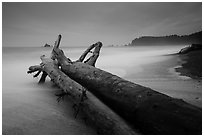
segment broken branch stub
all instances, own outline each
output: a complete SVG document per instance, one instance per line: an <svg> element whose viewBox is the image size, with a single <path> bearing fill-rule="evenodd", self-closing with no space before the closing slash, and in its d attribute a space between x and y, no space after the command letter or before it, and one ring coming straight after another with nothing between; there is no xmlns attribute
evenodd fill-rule
<svg viewBox="0 0 204 137"><path fill-rule="evenodd" d="M83 62L92 66L95 66L95 64L99 56L101 47L102 47L102 43L100 42L98 42L94 45L96 45L92 56L85 61Z"/></svg>
<svg viewBox="0 0 204 137"><path fill-rule="evenodd" d="M79 59L75 61L77 62L83 62L83 61L88 53L97 45L95 44L91 44L93 45L89 46L79 58Z"/></svg>
<svg viewBox="0 0 204 137"><path fill-rule="evenodd" d="M42 71L41 65L37 65L33 66L30 66L28 71L27 72L28 74L38 71Z"/></svg>
<svg viewBox="0 0 204 137"><path fill-rule="evenodd" d="M92 66L95 66L96 60L98 59L101 47L102 47L102 43L100 42L96 42L98 43L93 44L87 48L84 52L79 58L79 59L74 62L82 62L85 61L83 62ZM87 53L92 53L92 54L88 59L84 61L85 57L89 54ZM93 52L91 51L94 47L94 51Z"/></svg>
<svg viewBox="0 0 204 137"><path fill-rule="evenodd" d="M60 35L58 35L58 37L56 41L55 42L53 49L54 51L54 49L59 48L59 47L61 40L62 36ZM55 57L54 55L55 55L52 50L51 56L51 60L52 58L54 61Z"/></svg>

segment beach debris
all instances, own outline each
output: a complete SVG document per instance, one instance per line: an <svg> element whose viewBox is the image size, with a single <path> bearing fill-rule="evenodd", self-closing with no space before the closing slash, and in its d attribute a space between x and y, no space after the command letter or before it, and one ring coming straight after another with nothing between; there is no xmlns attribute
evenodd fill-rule
<svg viewBox="0 0 204 137"><path fill-rule="evenodd" d="M45 47L52 47L52 46L46 43L44 46Z"/></svg>
<svg viewBox="0 0 204 137"><path fill-rule="evenodd" d="M65 95L68 95L69 99L74 103L73 107L75 111L74 115L75 119L79 113L83 113L84 117L83 118L96 128L99 134L117 134L121 135L138 134L131 126L118 115L105 105L97 98L84 87L75 81L73 80L62 71L63 66L59 63L60 61L55 56L61 56L65 57L62 50L58 50L62 35L59 35L56 41L54 46L50 57L43 55L41 57L42 64L29 67L28 73L32 73L40 70L42 74L43 73L39 83L44 83L47 76L49 76L54 83L61 89L62 89L63 93L57 94L55 95L58 97L57 100L59 102L64 99ZM69 64L73 64L76 62L83 62L87 54L90 53L91 49L95 49L90 57L86 63L88 65L94 66L97 59L99 55L100 48L102 47L102 43L98 42L90 46L80 57L77 61L72 61L68 58L66 58L66 62L69 62Z"/></svg>
<svg viewBox="0 0 204 137"><path fill-rule="evenodd" d="M57 41L56 41L50 58L46 58L45 56L41 56L43 66L41 68L65 93L69 92L77 109L75 113L79 114L79 110L86 114L91 121L100 129L102 134L137 134L136 130L132 130L129 126L112 111L113 110L134 127L134 129L138 129L143 134L202 134L202 110L181 100L173 98L146 87L133 83L110 73L95 67L96 60L98 59L100 50L102 46L102 42L98 42L92 45L82 54L78 60L74 61L66 57L63 51L59 49L59 45L61 38L60 34ZM107 108L105 109L101 106L100 101L96 102L99 99L112 109ZM85 59L86 55L94 48L92 55L86 61ZM87 99L83 101L83 89L86 88L86 95ZM36 67L31 66L29 71Z"/></svg>
<svg viewBox="0 0 204 137"><path fill-rule="evenodd" d="M179 54L185 54L191 52L191 51L202 50L202 44L191 44L191 45L181 49L179 52Z"/></svg>

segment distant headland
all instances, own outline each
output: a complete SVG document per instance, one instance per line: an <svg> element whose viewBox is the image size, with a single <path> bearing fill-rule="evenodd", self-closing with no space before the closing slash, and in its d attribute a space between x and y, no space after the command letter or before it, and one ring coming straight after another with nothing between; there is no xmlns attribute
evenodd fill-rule
<svg viewBox="0 0 204 137"><path fill-rule="evenodd" d="M137 38L133 40L132 41L132 42L127 45L124 46L142 46L159 45L183 45L198 44L202 44L202 31L198 31L200 32L193 33L189 35L180 35L182 36L177 35L161 36L155 37L157 36L144 36Z"/></svg>

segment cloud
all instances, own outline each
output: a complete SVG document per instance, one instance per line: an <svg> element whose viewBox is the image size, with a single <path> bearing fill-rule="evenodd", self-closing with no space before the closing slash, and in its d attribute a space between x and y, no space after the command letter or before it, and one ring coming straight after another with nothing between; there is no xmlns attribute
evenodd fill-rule
<svg viewBox="0 0 204 137"><path fill-rule="evenodd" d="M60 32L64 37L64 41L65 45L72 45L79 46L83 45L87 46L90 42L101 41L106 45L111 44L123 44L127 43L131 40L142 35L156 35L179 34L191 33L200 30L202 25L202 3L161 3L138 3L133 3L3 3L2 15L3 39L3 46L8 46L23 45L27 46L31 43L36 46L46 41L51 42Z"/></svg>

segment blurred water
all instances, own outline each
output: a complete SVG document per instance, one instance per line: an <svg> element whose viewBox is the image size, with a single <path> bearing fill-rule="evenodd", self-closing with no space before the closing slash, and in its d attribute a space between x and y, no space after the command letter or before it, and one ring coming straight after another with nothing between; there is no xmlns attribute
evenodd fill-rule
<svg viewBox="0 0 204 137"><path fill-rule="evenodd" d="M96 134L96 131L91 128L90 126L86 125L84 121L79 118L75 119L74 116L74 112L72 108L73 103L68 100L57 104L55 93L60 92L59 90L50 83L49 79L47 79L46 83L42 85L37 84L39 78L33 79L32 76L27 74L28 67L40 63L40 56L44 54L49 55L52 49L46 48L3 48L3 62L2 69L3 81L2 88L3 93L2 104L2 128L3 134Z"/></svg>
<svg viewBox="0 0 204 137"><path fill-rule="evenodd" d="M3 47L2 52L3 65L2 66L2 93L3 97L2 102L2 111L3 109L2 118L3 134L97 134L92 128L88 126L80 119L74 119L73 115L73 111L71 107L71 102L67 101L59 104L56 101L55 93L60 91L50 83L48 79L44 85L37 85L38 78L34 79L26 73L30 65L40 64L40 55L45 55L49 56L51 52L52 48L15 48ZM151 70L154 73L149 73L147 78L146 72L143 66L150 64L158 64L173 57L169 56L162 56L168 54L172 54L178 52L181 46L161 46L155 47L103 47L101 51L99 59L97 60L96 67L110 72L134 82L149 86L164 91L170 95L174 95L175 91L171 94L164 89L169 89L169 86L160 86L156 83L151 84L152 81L144 81L151 78L157 79L160 83L167 73L167 69L163 70L166 71L163 75L158 75L155 78L156 71ZM85 48L62 48L66 54L70 59L75 60L81 55ZM176 79L175 75L167 78L172 78ZM184 82L182 86L189 83ZM199 91L199 98L201 94Z"/></svg>

